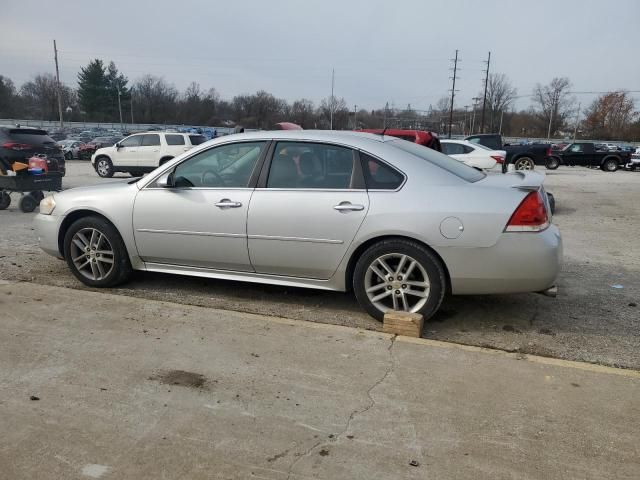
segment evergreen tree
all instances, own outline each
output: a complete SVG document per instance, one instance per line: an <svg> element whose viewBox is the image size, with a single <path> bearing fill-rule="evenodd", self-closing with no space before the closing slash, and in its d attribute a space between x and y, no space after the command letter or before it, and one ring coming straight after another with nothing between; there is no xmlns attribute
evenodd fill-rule
<svg viewBox="0 0 640 480"><path fill-rule="evenodd" d="M114 62L112 60L107 67L106 76L107 91L106 93L107 113L110 120L115 121L119 121L118 97L118 92L120 92L120 100L124 118L126 118L125 112L130 111L130 92L127 86L128 80L126 76L119 72Z"/></svg>
<svg viewBox="0 0 640 480"><path fill-rule="evenodd" d="M108 81L103 61L96 59L89 62L87 66L82 68L78 74L78 99L81 110L86 114L87 118L96 121L104 120L109 115L108 108L109 103L108 94Z"/></svg>

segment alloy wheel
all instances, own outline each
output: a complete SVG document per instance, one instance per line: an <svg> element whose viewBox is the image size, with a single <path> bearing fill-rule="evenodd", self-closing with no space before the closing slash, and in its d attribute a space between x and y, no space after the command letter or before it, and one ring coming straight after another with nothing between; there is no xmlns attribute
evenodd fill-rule
<svg viewBox="0 0 640 480"><path fill-rule="evenodd" d="M100 176L108 176L110 171L110 167L108 162L106 161L108 160L101 159L103 160L99 160L97 166L97 170Z"/></svg>
<svg viewBox="0 0 640 480"><path fill-rule="evenodd" d="M390 310L398 310L410 312L417 312L424 306L429 297L431 287L429 277L424 267L416 260L409 255L397 253L389 253L376 258L369 266L364 277L365 291L370 302L379 310L384 313Z"/></svg>
<svg viewBox="0 0 640 480"><path fill-rule="evenodd" d="M523 159L517 162L516 170L533 170L534 166L533 162L529 159Z"/></svg>
<svg viewBox="0 0 640 480"><path fill-rule="evenodd" d="M109 239L101 232L94 228L83 228L73 235L70 247L71 257L74 265L79 273L91 280L103 280L113 271L115 255Z"/></svg>

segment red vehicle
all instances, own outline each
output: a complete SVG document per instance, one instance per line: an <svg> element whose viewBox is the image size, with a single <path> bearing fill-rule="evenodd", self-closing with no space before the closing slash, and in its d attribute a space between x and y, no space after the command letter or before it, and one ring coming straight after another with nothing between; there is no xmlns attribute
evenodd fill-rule
<svg viewBox="0 0 640 480"><path fill-rule="evenodd" d="M415 143L425 146L440 152L442 151L439 139L436 134L428 131L385 128L387 129L362 129L357 131L377 134L382 135L382 134L396 137Z"/></svg>

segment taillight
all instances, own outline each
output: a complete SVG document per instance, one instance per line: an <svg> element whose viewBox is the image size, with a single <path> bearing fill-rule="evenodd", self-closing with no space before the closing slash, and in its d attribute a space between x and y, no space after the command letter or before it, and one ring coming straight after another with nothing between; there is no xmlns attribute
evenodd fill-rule
<svg viewBox="0 0 640 480"><path fill-rule="evenodd" d="M506 232L537 232L546 229L549 225L549 221L544 201L540 191L535 191L528 194L520 204L511 217L505 229Z"/></svg>
<svg viewBox="0 0 640 480"><path fill-rule="evenodd" d="M491 155L491 159L492 157L497 163L502 164L504 163L504 157L497 155Z"/></svg>
<svg viewBox="0 0 640 480"><path fill-rule="evenodd" d="M552 148L550 147L549 147L546 152L546 156L551 156L552 152Z"/></svg>
<svg viewBox="0 0 640 480"><path fill-rule="evenodd" d="M33 148L31 145L12 142L7 142L2 145L2 147L8 149L18 151L30 150Z"/></svg>

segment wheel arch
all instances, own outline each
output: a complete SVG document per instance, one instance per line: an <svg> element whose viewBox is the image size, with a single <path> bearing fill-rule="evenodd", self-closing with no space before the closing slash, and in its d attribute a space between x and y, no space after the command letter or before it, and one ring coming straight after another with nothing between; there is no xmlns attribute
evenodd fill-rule
<svg viewBox="0 0 640 480"><path fill-rule="evenodd" d="M419 244L433 254L440 263L444 271L446 280L445 291L447 294L451 292L451 278L448 268L441 255L428 244L420 240L410 236L397 234L391 235L383 235L370 238L357 247L351 255L345 271L345 291L352 291L354 270L358 260L367 249L373 245L380 242L390 240L408 240Z"/></svg>
<svg viewBox="0 0 640 480"><path fill-rule="evenodd" d="M615 160L619 167L622 163L623 163L621 157L617 155L615 155L611 154L613 155L608 155L603 158L600 165L603 166L607 161L612 159Z"/></svg>
<svg viewBox="0 0 640 480"><path fill-rule="evenodd" d="M114 222L109 218L103 214L95 210L87 209L78 209L80 210L75 210L66 215L60 226L58 233L58 250L62 258L64 258L64 239L68 230L73 223L79 219L90 216L98 217L104 220L113 226L122 238L122 234ZM130 255L128 251L126 255ZM125 249L126 247L126 241L125 243Z"/></svg>

